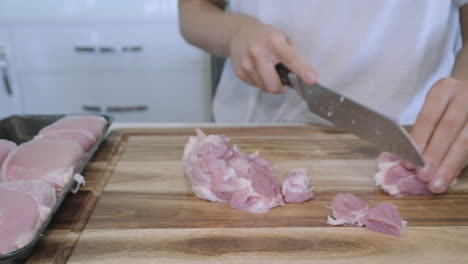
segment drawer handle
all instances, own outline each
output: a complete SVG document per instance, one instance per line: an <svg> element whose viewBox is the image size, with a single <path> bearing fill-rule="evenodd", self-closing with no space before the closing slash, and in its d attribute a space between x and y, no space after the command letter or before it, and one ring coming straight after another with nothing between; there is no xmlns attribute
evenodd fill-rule
<svg viewBox="0 0 468 264"><path fill-rule="evenodd" d="M102 53L114 53L115 51L116 50L112 47L99 47L99 52Z"/></svg>
<svg viewBox="0 0 468 264"><path fill-rule="evenodd" d="M143 112L148 110L150 108L146 105L126 106L104 106L82 105L82 109L85 111L93 112L108 113L114 113L133 112Z"/></svg>
<svg viewBox="0 0 468 264"><path fill-rule="evenodd" d="M102 108L98 106L92 106L86 105L82 105L82 110L92 112L104 112L100 110L102 109Z"/></svg>
<svg viewBox="0 0 468 264"><path fill-rule="evenodd" d="M76 52L81 53L95 53L96 49L95 47L91 46L75 46L74 49Z"/></svg>
<svg viewBox="0 0 468 264"><path fill-rule="evenodd" d="M139 45L135 45L137 46L123 46L122 48L122 52L128 52L126 53L135 52L141 52L143 51L143 47Z"/></svg>
<svg viewBox="0 0 468 264"><path fill-rule="evenodd" d="M109 46L102 46L98 47L90 46L76 46L75 45L74 50L79 53L97 53L95 52L104 53L115 53L116 51L117 50L113 47ZM142 46L124 46L120 49L125 53L135 53L144 51Z"/></svg>

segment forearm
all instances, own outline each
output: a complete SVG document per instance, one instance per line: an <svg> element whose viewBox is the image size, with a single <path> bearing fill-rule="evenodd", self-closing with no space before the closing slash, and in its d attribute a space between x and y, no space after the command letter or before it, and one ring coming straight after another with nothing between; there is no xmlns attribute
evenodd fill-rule
<svg viewBox="0 0 468 264"><path fill-rule="evenodd" d="M189 43L216 55L225 57L229 56L230 44L232 38L238 31L241 26L251 23L260 23L252 17L234 13L227 13L208 0L179 0L179 12L180 30L183 36Z"/></svg>

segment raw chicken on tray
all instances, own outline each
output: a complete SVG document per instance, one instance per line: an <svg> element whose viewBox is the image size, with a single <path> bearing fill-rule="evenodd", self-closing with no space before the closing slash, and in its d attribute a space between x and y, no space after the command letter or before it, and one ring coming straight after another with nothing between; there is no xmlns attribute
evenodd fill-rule
<svg viewBox="0 0 468 264"><path fill-rule="evenodd" d="M77 168L80 164L85 155L79 144L68 140L60 140L33 140L20 145L11 152L5 160L0 172L0 182L10 182L22 180L43 180L50 184L59 194L73 177Z"/></svg>
<svg viewBox="0 0 468 264"><path fill-rule="evenodd" d="M18 146L14 142L2 139L0 139L0 169L3 163L3 162L11 151Z"/></svg>
<svg viewBox="0 0 468 264"><path fill-rule="evenodd" d="M93 145L98 139L101 136L103 129L107 122L102 116L81 115L79 116L67 116L40 130L38 134L34 139L64 139L77 142L82 148L84 152L89 151Z"/></svg>
<svg viewBox="0 0 468 264"><path fill-rule="evenodd" d="M4 254L21 248L31 242L56 203L56 199L64 190L67 185L74 179L80 184L84 184L84 178L76 172L90 150L100 137L107 122L104 118L97 116L67 116L43 128L35 138L18 146L14 143L6 140L0 140L0 254Z"/></svg>
<svg viewBox="0 0 468 264"><path fill-rule="evenodd" d="M51 209L55 203L55 191L50 185L42 181L19 181L17 182L0 184L0 254L5 254L20 248L26 245L35 237L38 230L46 219Z"/></svg>
<svg viewBox="0 0 468 264"><path fill-rule="evenodd" d="M54 188L47 183L43 181L39 180L28 180L26 181L18 181L0 184L1 187L4 188L18 191L27 193L34 197L41 205L48 208L52 208L56 202L56 197Z"/></svg>

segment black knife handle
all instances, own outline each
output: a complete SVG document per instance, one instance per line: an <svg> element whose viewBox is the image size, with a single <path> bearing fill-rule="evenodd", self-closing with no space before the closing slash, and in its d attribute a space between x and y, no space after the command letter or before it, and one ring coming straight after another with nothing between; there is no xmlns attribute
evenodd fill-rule
<svg viewBox="0 0 468 264"><path fill-rule="evenodd" d="M288 76L290 72L291 71L282 64L280 63L275 66L275 67L281 81L283 85L289 86L292 87L292 85L288 77Z"/></svg>

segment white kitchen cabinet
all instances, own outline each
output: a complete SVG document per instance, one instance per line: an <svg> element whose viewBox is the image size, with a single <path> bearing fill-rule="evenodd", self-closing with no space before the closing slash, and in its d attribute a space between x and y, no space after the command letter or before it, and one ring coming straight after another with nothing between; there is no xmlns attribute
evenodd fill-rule
<svg viewBox="0 0 468 264"><path fill-rule="evenodd" d="M17 50L18 69L28 71L114 71L118 70L131 71L199 71L204 62L203 53L198 49L187 44L179 32L178 24L166 24L160 25L131 25L95 26L68 26L64 27L50 26L28 27L17 27L13 32L14 43Z"/></svg>
<svg viewBox="0 0 468 264"><path fill-rule="evenodd" d="M9 30L6 28L0 28L0 119L5 117L19 112L18 92L15 81L12 53L11 51L12 45L9 36Z"/></svg>
<svg viewBox="0 0 468 264"><path fill-rule="evenodd" d="M176 72L165 72L163 73L124 73L116 75L112 73L98 73L76 74L72 73L52 74L37 73L20 76L21 86L25 88L24 93L25 112L32 113L50 114L59 112L68 113L82 112L87 113L105 113L115 116L116 121L135 122L151 121L156 122L195 122L206 119L206 114L209 110L209 101L204 94L204 86L206 82L202 74L196 72L184 74L184 78L180 78L180 74Z"/></svg>
<svg viewBox="0 0 468 264"><path fill-rule="evenodd" d="M110 114L118 121L179 122L211 122L211 87L209 55L185 42L179 31L177 12L177 0L140 0L134 1L118 0L90 1L68 0L47 0L39 5L27 1L5 0L0 5L0 48L4 37L14 49L8 48L12 64L12 79L18 101L16 112L28 114L85 113L97 111ZM0 115L8 109L13 109L2 101L6 90L0 85ZM8 27L8 32L3 33L2 26Z"/></svg>

